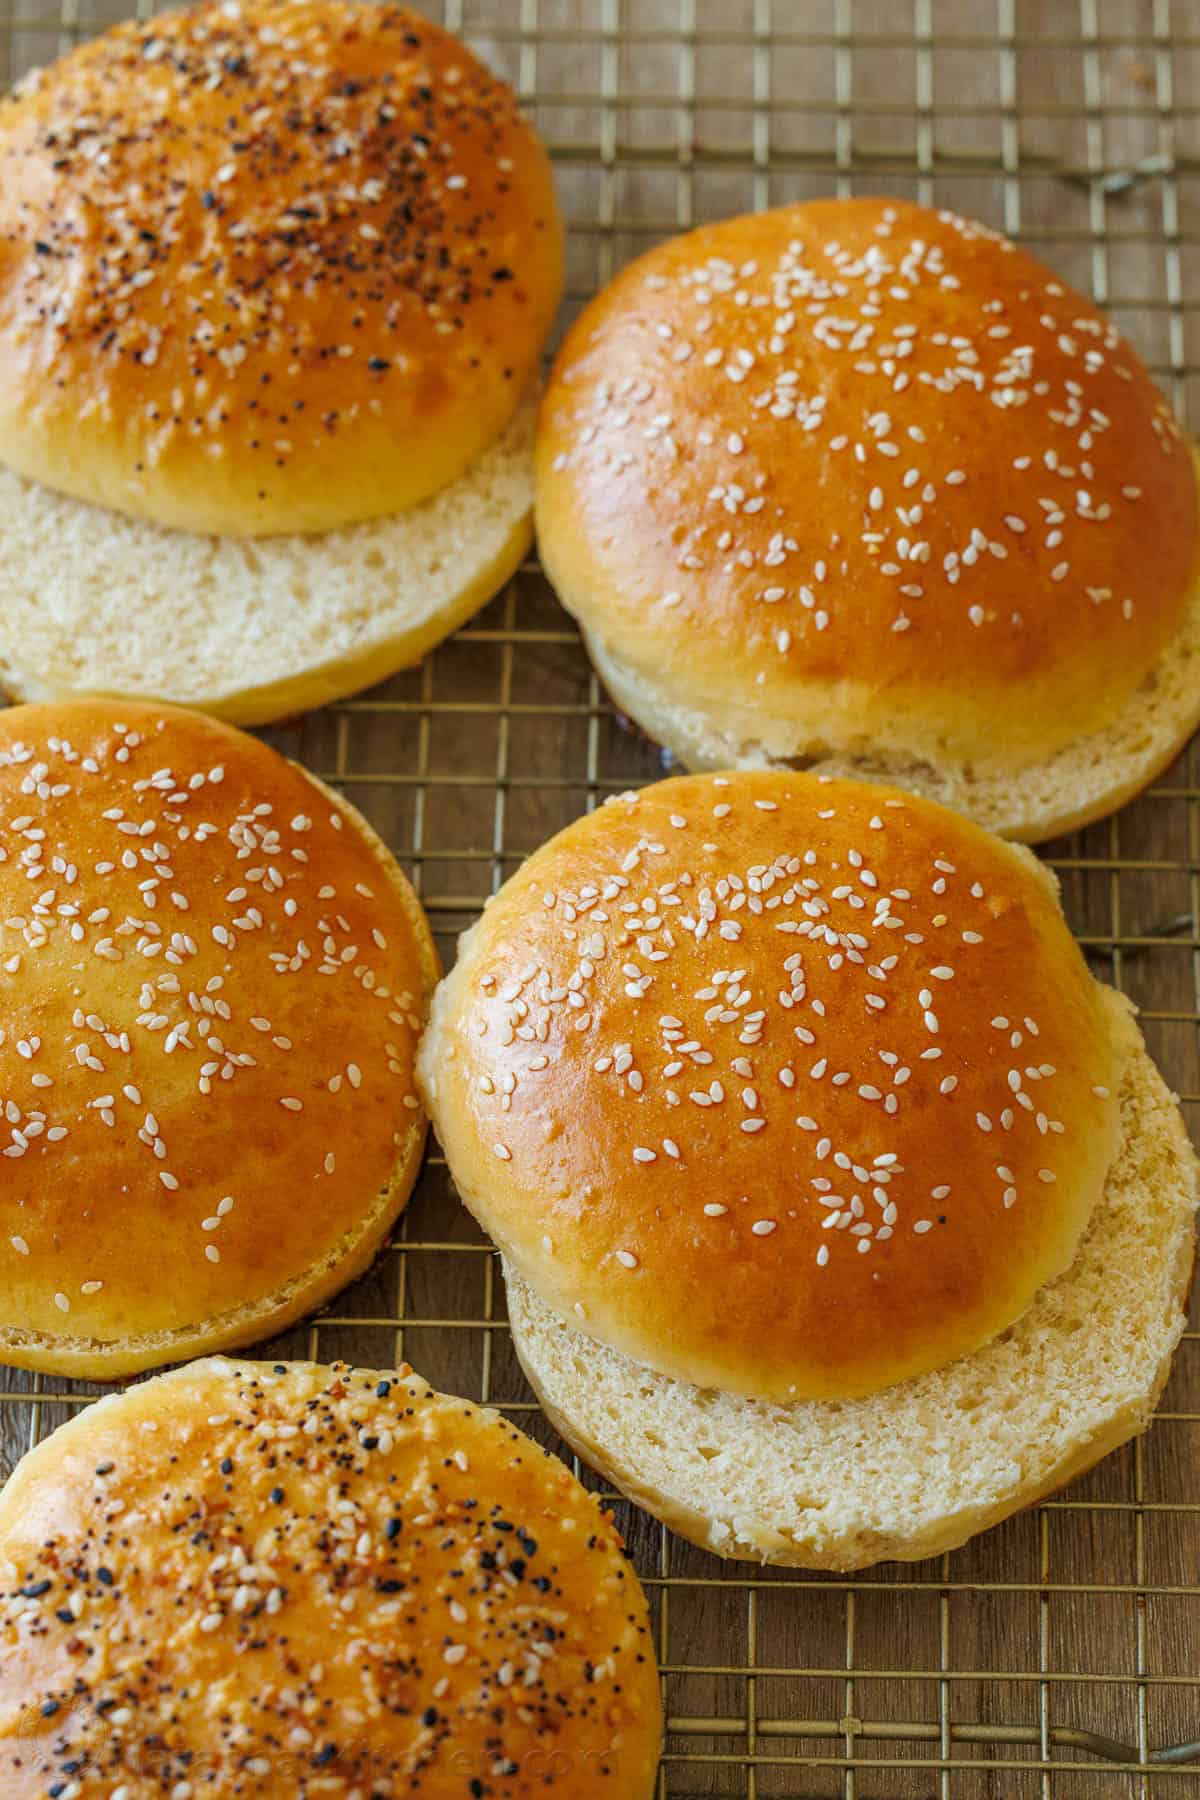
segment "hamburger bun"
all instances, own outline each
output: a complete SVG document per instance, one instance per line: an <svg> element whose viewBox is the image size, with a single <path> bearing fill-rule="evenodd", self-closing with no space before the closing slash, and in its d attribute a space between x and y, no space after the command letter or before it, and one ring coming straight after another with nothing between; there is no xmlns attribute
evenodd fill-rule
<svg viewBox="0 0 1200 1800"><path fill-rule="evenodd" d="M1029 852L988 835L962 816L898 790L772 770L677 778L615 799L567 828L525 863L462 940L457 965L438 990L418 1061L419 1081L460 1193L516 1271L559 1319L666 1377L763 1401L847 1401L922 1376L998 1338L1073 1262L1118 1150L1120 1076L1129 1051L1108 990L1093 980L1061 914L1054 879Z"/></svg>
<svg viewBox="0 0 1200 1800"><path fill-rule="evenodd" d="M123 1800L207 1792L259 1798L322 1793L529 1800L550 1790L564 1800L651 1800L663 1726L645 1600L610 1519L563 1467L497 1414L436 1393L413 1373L207 1359L102 1401L58 1430L24 1459L0 1499L0 1768L6 1800L100 1791Z"/></svg>
<svg viewBox="0 0 1200 1800"><path fill-rule="evenodd" d="M324 531L404 511L462 477L513 418L534 377L561 288L561 233L548 157L511 94L459 41L406 8L344 0L205 0L193 7L115 26L30 79L0 107L0 435L9 468L59 492L182 531L234 537Z"/></svg>
<svg viewBox="0 0 1200 1800"><path fill-rule="evenodd" d="M562 285L562 232L547 154L509 91L455 38L404 8L352 0L204 0L188 9L120 24L29 79L0 106L0 560L0 674L21 698L96 691L202 703L246 723L308 706L416 660L510 576L530 542L531 470L527 406Z"/></svg>
<svg viewBox="0 0 1200 1800"><path fill-rule="evenodd" d="M549 1419L576 1452L619 1488L686 1538L721 1556L835 1571L857 1570L886 1559L913 1561L940 1555L1060 1487L1147 1427L1183 1330L1194 1250L1198 1167L1177 1107L1158 1074L1122 1001L1107 1000L1113 1034L1128 1053L1120 1088L1122 1132L1117 1156L1074 1262L1005 1333L945 1367L857 1400L774 1405L675 1381L564 1324L514 1269L507 1270L508 1305L516 1351Z"/></svg>
<svg viewBox="0 0 1200 1800"><path fill-rule="evenodd" d="M422 1152L426 1122L412 1080L415 1048L438 969L421 906L384 845L352 807L262 744L214 721L173 709L89 701L0 712L0 1085L5 1111L0 1221L0 1361L59 1374L103 1379L270 1335L314 1308L365 1269L409 1196Z"/></svg>
<svg viewBox="0 0 1200 1800"><path fill-rule="evenodd" d="M712 224L658 246L625 269L586 309L565 340L540 409L536 521L543 563L620 707L692 767L804 766L886 780L952 803L1007 836L1036 841L1109 811L1161 770L1200 722L1197 481L1193 458L1164 400L1115 326L1035 261L983 226L896 200L821 200Z"/></svg>

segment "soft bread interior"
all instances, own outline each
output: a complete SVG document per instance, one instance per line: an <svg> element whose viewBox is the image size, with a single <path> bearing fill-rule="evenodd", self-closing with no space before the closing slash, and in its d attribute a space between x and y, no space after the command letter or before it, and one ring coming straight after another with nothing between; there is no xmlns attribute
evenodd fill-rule
<svg viewBox="0 0 1200 1800"><path fill-rule="evenodd" d="M244 539L199 536L167 529L88 505L0 469L0 686L20 700L52 700L82 693L171 700L243 725L265 723L319 706L409 667L492 597L519 565L531 542L533 406L531 402L466 475L428 501L394 516L323 534Z"/></svg>
<svg viewBox="0 0 1200 1800"><path fill-rule="evenodd" d="M854 1570L886 1559L917 1560L943 1552L1060 1486L1147 1426L1181 1334L1193 1251L1198 1166L1177 1108L1151 1061L1125 1003L1113 996L1114 1026L1129 1049L1121 1096L1122 1142L1104 1194L1071 1270L1043 1290L1021 1320L986 1347L934 1373L857 1401L771 1405L672 1381L565 1325L509 1267L505 1269L515 1348L548 1416L577 1452L634 1499L687 1538L723 1556L833 1570Z"/></svg>
<svg viewBox="0 0 1200 1800"><path fill-rule="evenodd" d="M953 807L999 835L1036 843L1076 828L1118 807L1140 790L1172 760L1200 724L1200 580L1192 588L1180 626L1161 657L1112 722L1101 731L1078 739L1030 766L1005 761L1003 744L992 762L967 764L949 754L940 757L904 744L902 722L895 742L860 746L812 741L809 721L800 715L782 720L751 704L685 700L631 665L594 632L584 632L589 654L617 706L691 770L720 770L738 767L796 767L822 774L891 783Z"/></svg>

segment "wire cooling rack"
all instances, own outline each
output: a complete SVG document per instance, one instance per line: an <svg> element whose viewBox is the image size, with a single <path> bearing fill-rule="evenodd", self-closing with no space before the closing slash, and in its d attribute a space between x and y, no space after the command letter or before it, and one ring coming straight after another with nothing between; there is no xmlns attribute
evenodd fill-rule
<svg viewBox="0 0 1200 1800"><path fill-rule="evenodd" d="M723 214L823 193L891 191L971 212L1019 237L1114 312L1183 414L1200 423L1200 302L1188 303L1200 256L1200 0L448 0L429 6L517 85L554 151L570 229L568 316L631 255L672 231ZM835 1580L720 1564L620 1503L617 1509L653 1603L670 1727L660 1796L860 1800L1149 1800L1199 1792L1200 1662L1200 1332L1189 1333L1153 1431L1048 1503L941 1560ZM272 735L279 746L346 790L413 873L447 957L484 897L545 837L606 795L662 773L659 755L615 720L568 621L532 562L476 621L414 672ZM1200 1117L1200 753L1195 744L1152 791L1117 817L1049 847L1072 922L1096 967L1139 1002L1148 1042L1196 1126ZM439 1386L500 1405L543 1441L554 1441L514 1362L495 1259L456 1199L435 1151L396 1238L366 1278L268 1352L390 1364L404 1355ZM0 80L13 78L130 9L117 0L0 0ZM0 1421L7 1464L98 1390L0 1371Z"/></svg>

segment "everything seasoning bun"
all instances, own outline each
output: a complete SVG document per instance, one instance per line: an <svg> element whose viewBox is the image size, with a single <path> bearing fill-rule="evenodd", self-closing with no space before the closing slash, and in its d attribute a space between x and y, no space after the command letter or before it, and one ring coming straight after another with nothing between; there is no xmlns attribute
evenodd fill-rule
<svg viewBox="0 0 1200 1800"><path fill-rule="evenodd" d="M517 1349L552 1418L586 1458L684 1532L724 1552L840 1566L943 1548L1072 1473L1144 1423L1181 1328L1195 1201L1194 1157L1122 999L1093 979L1063 921L1052 876L1028 854L927 800L870 784L769 771L679 778L612 801L553 838L490 903L437 994L417 1069L460 1193L506 1255ZM996 1468L958 1453L991 1430ZM904 1456L926 1488L897 1487ZM1059 1392L1047 1385L1049 1368L1077 1371ZM808 1433L806 1459L787 1462L796 1432ZM958 1447L935 1481L939 1441Z"/></svg>
<svg viewBox="0 0 1200 1800"><path fill-rule="evenodd" d="M364 1270L409 1196L422 1152L426 1122L412 1081L415 1050L438 965L422 908L387 850L355 810L295 765L225 725L174 709L96 701L0 711L0 1083L5 1115L0 1213L0 1360L23 1367L101 1379L268 1336L319 1304Z"/></svg>
<svg viewBox="0 0 1200 1800"><path fill-rule="evenodd" d="M17 692L131 688L204 703L244 719L267 716L247 692L290 683L292 707L327 697L320 670L351 659L358 681L411 661L505 580L529 544L529 396L561 287L562 234L547 156L509 91L456 39L404 8L348 0L206 3L116 27L28 81L0 107L0 523L6 561L3 658ZM94 542L150 664L141 677L99 638L76 668L69 629L113 602L75 551ZM273 615L277 652L246 636L242 605L222 609L221 582L240 581ZM314 583L343 561L369 572L366 591ZM54 589L58 625L31 623L39 582ZM166 628L191 603L201 609L177 641ZM49 546L27 540L50 527Z"/></svg>
<svg viewBox="0 0 1200 1800"><path fill-rule="evenodd" d="M49 1437L20 1464L0 1499L0 1768L6 1800L99 1791L131 1800L162 1794L424 1796L428 1800L531 1800L548 1792L565 1800L651 1800L660 1746L661 1710L645 1600L610 1519L562 1466L497 1414L435 1392L412 1373L209 1359L100 1402Z"/></svg>
<svg viewBox="0 0 1200 1800"><path fill-rule="evenodd" d="M1197 495L1193 457L1163 399L1116 327L1035 261L980 225L896 200L816 201L706 226L657 247L628 267L582 314L563 345L541 408L536 515L542 560L619 706L692 767L807 766L889 780L947 802L1006 835L1035 841L1113 809L1165 765L1200 721Z"/></svg>

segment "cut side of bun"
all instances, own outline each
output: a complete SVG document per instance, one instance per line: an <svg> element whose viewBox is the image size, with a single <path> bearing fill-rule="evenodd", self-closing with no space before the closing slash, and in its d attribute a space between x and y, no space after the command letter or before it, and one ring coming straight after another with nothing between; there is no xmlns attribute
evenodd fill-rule
<svg viewBox="0 0 1200 1800"><path fill-rule="evenodd" d="M1075 740L1029 767L1006 761L1001 743L994 761L964 761L948 752L943 759L904 744L903 720L894 720L894 739L857 747L824 743L799 711L791 718L774 717L767 709L703 700L685 706L643 671L622 660L595 632L583 631L587 649L616 706L689 769L796 768L818 774L894 784L958 810L999 835L1035 844L1077 829L1125 804L1169 765L1200 726L1200 583L1192 589L1181 627L1141 684L1106 728Z"/></svg>
<svg viewBox="0 0 1200 1800"><path fill-rule="evenodd" d="M992 1343L940 1370L857 1401L771 1405L670 1380L563 1324L510 1268L505 1268L516 1352L548 1416L576 1452L624 1492L689 1540L721 1556L835 1571L856 1570L884 1560L914 1561L941 1554L1061 1486L1147 1427L1180 1337L1193 1257L1198 1165L1178 1112L1122 1002L1112 1007L1130 1047L1121 1094L1122 1142L1106 1188L1071 1270L1041 1291L1025 1315Z"/></svg>
<svg viewBox="0 0 1200 1800"><path fill-rule="evenodd" d="M391 517L311 536L289 535L251 540L191 535L97 508L0 469L0 684L14 699L43 702L83 694L175 701L241 725L262 724L317 708L413 665L489 600L517 570L532 541L531 403L467 474L428 501Z"/></svg>

